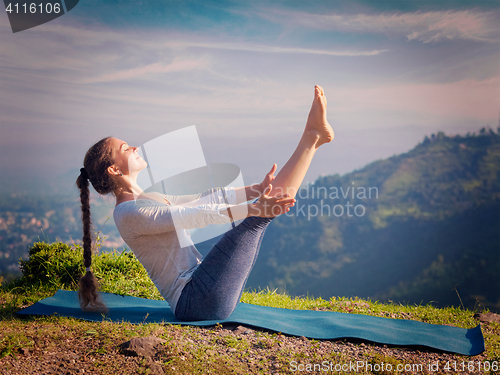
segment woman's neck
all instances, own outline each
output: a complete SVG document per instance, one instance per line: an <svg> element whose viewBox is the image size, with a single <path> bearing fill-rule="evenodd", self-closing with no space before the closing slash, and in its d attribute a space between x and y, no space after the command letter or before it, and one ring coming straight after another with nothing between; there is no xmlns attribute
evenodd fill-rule
<svg viewBox="0 0 500 375"><path fill-rule="evenodd" d="M116 195L116 205L126 201L135 200L139 198L140 196L144 195L144 192L140 186L135 183L131 183L133 184L127 184L126 186L120 187L119 193L117 194Z"/></svg>

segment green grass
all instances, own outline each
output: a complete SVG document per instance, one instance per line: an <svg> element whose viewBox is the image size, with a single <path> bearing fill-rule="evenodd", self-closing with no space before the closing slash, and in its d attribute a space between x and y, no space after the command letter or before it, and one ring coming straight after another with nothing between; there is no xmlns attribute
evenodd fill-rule
<svg viewBox="0 0 500 375"><path fill-rule="evenodd" d="M258 340L257 345L251 344L243 337L226 336L213 341L200 344L203 340L198 327L165 326L160 324L132 325L128 323L115 324L105 320L101 323L83 322L72 318L50 317L33 317L23 320L15 316L15 312L53 294L59 289L76 290L78 277L83 274L82 249L59 243L49 244L40 241L31 247L28 260L21 261L22 277L0 287L0 358L8 357L17 358L22 351L31 350L42 341L49 350L57 350L57 343L74 340L95 343L86 350L85 356L105 357L117 354L117 344L133 337L154 334L167 340L170 344L162 359L164 366L177 369L185 369L186 373L202 373L209 363L215 373L245 373L240 358L247 358L249 350L266 350L276 345L280 336L257 332ZM458 308L437 308L431 305L406 305L374 301L357 298L332 297L328 300L308 297L293 297L270 289L242 293L242 302L260 305L292 309L333 311L356 314L361 314L399 319L409 319L435 324L446 324L466 328L476 327L478 323L474 316L475 311ZM101 283L101 289L107 292L153 299L162 299L143 267L130 251L116 252L93 256L92 269ZM491 323L482 326L486 347L486 360L500 362L500 324ZM289 358L316 360L314 350L321 342L311 339L308 344L312 350L309 354L288 352L284 349L273 361L285 366ZM263 359L252 364L257 372L268 373L270 361ZM401 361L377 354L369 359L374 363L381 362L397 364ZM111 361L101 360L96 366L104 372L116 372ZM233 349L230 357L209 351L215 346ZM329 360L340 361L347 360L345 354L333 353ZM140 372L148 373L148 365L138 361ZM216 326L213 330L221 329Z"/></svg>
<svg viewBox="0 0 500 375"><path fill-rule="evenodd" d="M242 297L242 302L258 305L301 310L324 310L348 313L387 317L391 318L416 320L433 324L450 324L464 328L472 328L477 326L477 322L474 318L474 312L455 307L437 308L430 304L426 305L406 305L391 303L381 303L377 301L366 300L356 297L352 298L340 297L331 297L328 301L321 298L298 297L294 297L284 294L280 294L273 290L267 289L250 293L244 293Z"/></svg>

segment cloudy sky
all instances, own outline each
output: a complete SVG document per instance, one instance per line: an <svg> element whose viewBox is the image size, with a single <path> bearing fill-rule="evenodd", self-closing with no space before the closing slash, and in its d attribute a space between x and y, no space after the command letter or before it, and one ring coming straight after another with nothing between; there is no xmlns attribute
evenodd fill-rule
<svg viewBox="0 0 500 375"><path fill-rule="evenodd" d="M4 178L24 184L35 178L52 178L80 168L86 151L92 143L110 134L137 146L171 131L195 124L207 162L230 162L242 167L244 182L257 182L275 161L281 167L293 151L305 123L316 83L323 86L328 99L328 118L336 133L334 142L319 150L306 180L313 181L320 174L346 173L379 159L407 151L432 133L465 134L488 126L496 131L499 121L500 1L404 1L400 0L330 1L164 1L86 0L62 17L31 29L13 34L6 13L0 13L0 172Z"/></svg>

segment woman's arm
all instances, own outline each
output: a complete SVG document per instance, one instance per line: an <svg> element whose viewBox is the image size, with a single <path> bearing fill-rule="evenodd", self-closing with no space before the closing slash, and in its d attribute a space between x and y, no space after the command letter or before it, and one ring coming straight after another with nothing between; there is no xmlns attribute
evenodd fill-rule
<svg viewBox="0 0 500 375"><path fill-rule="evenodd" d="M239 203L247 202L251 200L259 198L262 194L263 190L261 186L261 184L255 184L247 186L244 187L234 188L235 193L236 197L236 204L241 204Z"/></svg>
<svg viewBox="0 0 500 375"><path fill-rule="evenodd" d="M165 195L166 199L173 205L196 206L204 204L221 204L229 202L224 202L222 190L223 188L212 188L203 192L195 194L181 195Z"/></svg>
<svg viewBox="0 0 500 375"><path fill-rule="evenodd" d="M183 229L203 228L211 224L221 224L230 223L230 218L226 215L220 213L227 208L227 204L202 205L193 207L178 205L174 206L153 204L153 202L142 202L134 204L130 203L125 206L120 206L114 213L114 218L117 225L129 234L134 236L158 234Z"/></svg>
<svg viewBox="0 0 500 375"><path fill-rule="evenodd" d="M136 236L157 234L182 229L202 228L211 224L222 224L242 219L250 216L271 217L277 216L289 211L294 204L295 200L287 195L270 197L269 194L273 188L270 184L257 202L244 205L210 204L192 207L179 205L173 206L156 204L146 201L137 201L115 209L114 218L118 226L129 233Z"/></svg>
<svg viewBox="0 0 500 375"><path fill-rule="evenodd" d="M255 184L243 187L234 188L232 187L226 188L220 187L210 189L202 193L187 195L167 195L165 196L168 201L174 205L195 206L203 204L228 204L230 205L244 203L258 198L262 195L264 191L272 182L275 178L274 174L277 168L276 164L273 164L273 166L260 184ZM280 192L284 194L285 192Z"/></svg>

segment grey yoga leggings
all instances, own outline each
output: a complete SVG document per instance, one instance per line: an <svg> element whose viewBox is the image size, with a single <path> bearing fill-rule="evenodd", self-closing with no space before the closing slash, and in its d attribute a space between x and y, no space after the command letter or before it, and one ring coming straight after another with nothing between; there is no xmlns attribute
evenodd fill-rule
<svg viewBox="0 0 500 375"><path fill-rule="evenodd" d="M227 232L223 236L209 252L194 272L191 279L185 286L177 303L175 314L178 319L186 321L205 320L221 320L227 318L235 309L240 299L249 275L255 263L266 228L273 218L250 217L242 221L239 225Z"/></svg>

